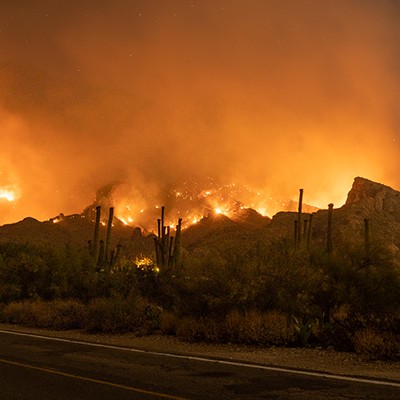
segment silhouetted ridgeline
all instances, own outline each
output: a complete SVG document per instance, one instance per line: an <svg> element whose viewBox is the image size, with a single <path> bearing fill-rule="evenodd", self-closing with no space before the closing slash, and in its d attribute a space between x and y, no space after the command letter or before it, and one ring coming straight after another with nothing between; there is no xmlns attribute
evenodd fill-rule
<svg viewBox="0 0 400 400"><path fill-rule="evenodd" d="M363 240L365 219L369 220L371 244L378 242L397 254L400 247L400 192L382 184L357 177L354 182L344 206L333 209L333 247L341 247L348 240L352 241ZM256 243L263 243L278 239L291 241L294 237L294 222L297 218L297 212L279 212L271 219L262 216L253 209L245 209L240 211L231 219L223 215L210 214L182 232L182 246L188 250L201 249L211 246L218 248L221 243L224 248L240 249ZM17 223L0 226L0 242L64 245L68 243L82 248L87 246L87 242L93 235L93 221L86 209L85 213L66 216L62 214L48 221L41 222L29 217ZM153 250L154 234L142 234L140 229L127 226L115 218L112 241L112 248L121 243L123 253L129 255L142 253L151 254ZM311 244L322 244L326 242L327 223L327 209L312 213ZM302 213L306 229L311 213ZM100 226L100 237L106 237L106 226ZM305 244L307 232L302 232Z"/></svg>

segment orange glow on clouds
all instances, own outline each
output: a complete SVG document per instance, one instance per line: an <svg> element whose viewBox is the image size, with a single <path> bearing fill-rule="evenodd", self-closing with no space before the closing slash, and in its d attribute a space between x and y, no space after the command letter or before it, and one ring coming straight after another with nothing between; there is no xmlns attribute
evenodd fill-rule
<svg viewBox="0 0 400 400"><path fill-rule="evenodd" d="M0 224L14 222L28 216L44 220L59 214L78 213L92 203L97 189L112 182L126 182L115 195L115 211L127 224L140 225L150 216L159 216L154 205L165 205L169 210L167 189L170 185L178 187L171 196L179 203L179 209L171 211L170 220L194 221L218 208L229 215L236 207L212 185L204 185L194 195L181 187L185 181L211 176L225 186L250 187L252 192L240 197L241 206L253 208L269 216L285 207L284 200L297 200L298 188L304 188L308 204L324 208L331 202L338 206L343 205L354 178L360 176L400 189L400 121L398 113L400 79L398 45L400 39L399 2L370 0L356 1L287 0L282 1L244 0L142 2L58 2L44 0L37 4L33 2L0 2L0 131L0 188L11 192L0 195ZM190 207L190 196L197 202L203 198L202 208ZM228 188L237 197L233 187Z"/></svg>

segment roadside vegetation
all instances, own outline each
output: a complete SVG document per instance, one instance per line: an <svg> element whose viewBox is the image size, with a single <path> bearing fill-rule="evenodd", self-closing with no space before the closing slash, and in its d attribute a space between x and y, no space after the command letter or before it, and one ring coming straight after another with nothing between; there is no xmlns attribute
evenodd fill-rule
<svg viewBox="0 0 400 400"><path fill-rule="evenodd" d="M81 329L91 332L119 333L133 332L139 335L158 333L173 335L192 341L225 342L269 346L320 346L341 351L355 351L374 359L400 360L400 262L387 248L376 246L366 261L361 246L340 249L329 255L319 247L307 249L294 247L288 240L276 240L266 243L261 241L235 250L211 249L208 254L191 254L184 257L181 266L159 269L150 263L140 264L137 260L121 257L113 266L99 271L86 249L79 249L68 245L61 248L14 244L0 244L0 321L32 327L59 329Z"/></svg>

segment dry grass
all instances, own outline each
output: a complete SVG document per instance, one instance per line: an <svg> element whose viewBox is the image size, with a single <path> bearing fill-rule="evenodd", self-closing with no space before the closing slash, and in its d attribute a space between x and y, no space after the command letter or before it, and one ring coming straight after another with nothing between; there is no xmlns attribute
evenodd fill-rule
<svg viewBox="0 0 400 400"><path fill-rule="evenodd" d="M354 346L357 353L367 355L370 359L393 360L400 360L400 335L396 335L392 333L386 332L381 333L371 328L367 328L356 332L354 336Z"/></svg>
<svg viewBox="0 0 400 400"><path fill-rule="evenodd" d="M86 316L84 305L74 300L68 300L64 301L58 300L59 301L47 302L42 301L30 302L27 301L11 303L5 306L2 313L2 319L4 322L22 325L39 328L51 328L64 330L71 329L77 329L81 328Z"/></svg>
<svg viewBox="0 0 400 400"><path fill-rule="evenodd" d="M229 341L243 343L267 345L286 345L293 342L295 338L295 330L289 323L286 315L277 311L271 311L267 313L262 313L256 310L244 313L240 313L236 311L232 311L227 317L225 323L227 335Z"/></svg>
<svg viewBox="0 0 400 400"><path fill-rule="evenodd" d="M224 333L224 326L213 319L209 318L195 318L187 317L178 321L176 329L176 335L185 340L194 341L219 342L223 341Z"/></svg>
<svg viewBox="0 0 400 400"><path fill-rule="evenodd" d="M175 333L183 339L191 341L226 342L265 345L272 345L283 346L294 342L295 338L295 330L289 323L286 315L275 311L264 313L255 310L243 313L236 311L230 312L225 319L219 320L209 317L196 318L186 317L180 320L175 319L168 329L171 334L175 328ZM168 316L170 324L173 320Z"/></svg>
<svg viewBox="0 0 400 400"><path fill-rule="evenodd" d="M121 333L128 332L135 332L139 334L148 334L159 328L159 316L160 310L144 300L140 299L133 301L111 298L104 298L94 300L87 305L74 300L60 300L49 302L40 301L30 302L26 301L7 304L2 310L1 317L2 322L21 325L38 328L48 328L61 330L76 329L84 329L90 332Z"/></svg>
<svg viewBox="0 0 400 400"><path fill-rule="evenodd" d="M159 320L160 310L156 307L145 300L140 298L129 299L111 298L93 300L88 306L87 319L85 323L85 329L89 332L119 333L134 332L141 335L148 334L159 328Z"/></svg>

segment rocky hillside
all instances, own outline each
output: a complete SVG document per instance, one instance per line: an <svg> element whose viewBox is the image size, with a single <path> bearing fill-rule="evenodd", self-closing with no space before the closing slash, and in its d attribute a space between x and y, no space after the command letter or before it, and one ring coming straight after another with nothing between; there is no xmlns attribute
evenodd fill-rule
<svg viewBox="0 0 400 400"><path fill-rule="evenodd" d="M338 247L351 243L362 242L364 233L364 220L369 219L371 244L383 244L394 253L400 255L400 192L389 187L357 176L349 193L345 205L333 211L334 244ZM271 219L262 216L252 209L241 210L231 219L223 215L210 214L194 225L182 232L182 244L187 251L206 252L211 248L223 253L228 248L237 250L259 246L275 240L292 240L294 236L294 222L298 216L296 212L279 212ZM0 242L16 242L59 245L70 243L84 248L93 236L94 222L85 211L84 213L67 216L61 215L44 222L40 222L32 218L26 218L18 223L0 226ZM112 238L113 245L122 244L124 253L128 255L154 252L154 235L143 234L140 229L126 226L116 219L114 223ZM323 246L326 240L328 210L320 210L312 213L312 243ZM107 227L101 226L100 238L105 239ZM303 213L303 220L310 220L310 213Z"/></svg>
<svg viewBox="0 0 400 400"><path fill-rule="evenodd" d="M382 244L389 248L395 253L399 253L400 245L400 192L388 186L368 180L363 178L357 177L354 181L353 185L348 195L345 205L336 211L337 229L343 236L344 233L351 234L351 231L355 235L364 229L364 220L369 219L371 243L377 243Z"/></svg>

